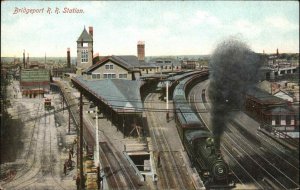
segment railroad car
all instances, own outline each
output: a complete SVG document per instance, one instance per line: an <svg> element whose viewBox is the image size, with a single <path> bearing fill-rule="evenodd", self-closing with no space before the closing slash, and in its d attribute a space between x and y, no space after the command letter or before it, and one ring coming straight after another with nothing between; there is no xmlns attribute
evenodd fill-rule
<svg viewBox="0 0 300 190"><path fill-rule="evenodd" d="M174 111L176 126L184 147L193 165L197 170L201 177L204 183L207 188L230 188L234 186L229 168L227 164L223 159L220 150L215 149L214 141L211 133L191 107L186 99L185 90L187 82L190 82L189 77L180 82L176 87L173 94Z"/></svg>

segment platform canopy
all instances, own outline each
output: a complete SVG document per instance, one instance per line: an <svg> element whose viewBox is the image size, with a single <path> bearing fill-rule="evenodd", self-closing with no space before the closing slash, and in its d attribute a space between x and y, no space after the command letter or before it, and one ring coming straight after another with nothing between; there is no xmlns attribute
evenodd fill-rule
<svg viewBox="0 0 300 190"><path fill-rule="evenodd" d="M123 114L130 113L142 113L143 109L143 106L140 94L140 87L143 82L141 81L136 81L117 79L93 80L84 79L81 75L72 79L76 83L104 103L120 114L125 113Z"/></svg>

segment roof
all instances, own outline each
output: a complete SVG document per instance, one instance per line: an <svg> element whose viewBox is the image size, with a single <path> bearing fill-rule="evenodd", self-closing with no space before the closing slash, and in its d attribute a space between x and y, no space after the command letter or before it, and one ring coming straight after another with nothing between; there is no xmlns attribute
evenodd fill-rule
<svg viewBox="0 0 300 190"><path fill-rule="evenodd" d="M139 68L141 65L142 63L144 66L145 62L143 61L139 61L137 57L133 55L120 55L122 56L110 55L112 56L108 56L104 57L101 59L96 63L90 67L85 70L85 72L91 72L98 68L100 66L104 64L109 61L111 61L126 69L133 72L134 68Z"/></svg>
<svg viewBox="0 0 300 190"><path fill-rule="evenodd" d="M200 130L194 131L196 130L188 130L185 132L185 136L188 141L192 141L199 138L204 138L211 137L211 133L208 131Z"/></svg>
<svg viewBox="0 0 300 190"><path fill-rule="evenodd" d="M253 97L258 100L261 104L283 104L286 102L280 98L279 98L275 96L271 95L268 93L258 88L252 88L247 91L247 95Z"/></svg>
<svg viewBox="0 0 300 190"><path fill-rule="evenodd" d="M24 69L22 70L21 71L21 78L20 82L37 82L50 81L50 74L48 70L44 69Z"/></svg>
<svg viewBox="0 0 300 190"><path fill-rule="evenodd" d="M287 106L283 107L279 107L271 108L265 111L264 112L268 114L277 115L294 115L295 113L295 111L291 108L290 108Z"/></svg>
<svg viewBox="0 0 300 190"><path fill-rule="evenodd" d="M85 28L84 29L77 41L78 42L82 42L80 41L85 42L93 42L93 37L87 32Z"/></svg>
<svg viewBox="0 0 300 190"><path fill-rule="evenodd" d="M110 106L117 112L142 112L143 106L140 95L140 87L142 83L141 81L136 81L117 79L95 80L86 80L81 75L77 77L73 78L77 83L105 103Z"/></svg>

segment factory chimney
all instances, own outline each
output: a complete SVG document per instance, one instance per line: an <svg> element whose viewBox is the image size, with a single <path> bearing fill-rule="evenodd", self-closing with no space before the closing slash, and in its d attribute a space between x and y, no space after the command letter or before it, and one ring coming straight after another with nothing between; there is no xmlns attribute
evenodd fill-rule
<svg viewBox="0 0 300 190"><path fill-rule="evenodd" d="M93 40L92 43L92 47L91 51L92 59L92 65L96 63L94 61L93 58L94 58L93 55L94 54L93 49ZM91 26L89 26L89 33L93 39L93 27Z"/></svg>
<svg viewBox="0 0 300 190"><path fill-rule="evenodd" d="M144 61L145 59L145 45L144 41L138 41L137 48L138 60L140 61Z"/></svg>
<svg viewBox="0 0 300 190"><path fill-rule="evenodd" d="M71 68L71 64L70 53L70 48L67 48L67 68Z"/></svg>
<svg viewBox="0 0 300 190"><path fill-rule="evenodd" d="M27 53L27 59L26 64L26 68L28 68L29 62L29 53Z"/></svg>
<svg viewBox="0 0 300 190"><path fill-rule="evenodd" d="M23 51L23 67L25 70L25 48Z"/></svg>

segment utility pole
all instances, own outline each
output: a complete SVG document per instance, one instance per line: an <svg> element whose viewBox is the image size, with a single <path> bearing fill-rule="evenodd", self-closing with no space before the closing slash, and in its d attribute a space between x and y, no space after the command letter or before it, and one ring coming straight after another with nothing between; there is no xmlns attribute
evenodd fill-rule
<svg viewBox="0 0 300 190"><path fill-rule="evenodd" d="M98 131L99 133L98 129L99 131L98 120L98 107L96 104L95 112L96 116L95 114L96 120L96 153L95 158L96 162L97 174L97 185L99 190L100 188L100 182L101 184L100 180L101 182L100 177L101 179L100 172L100 165L99 150L99 135Z"/></svg>
<svg viewBox="0 0 300 190"><path fill-rule="evenodd" d="M82 92L80 92L80 106L79 104L80 108L80 140L79 138L80 144L80 189L84 189L85 185L84 183L83 166L83 107Z"/></svg>
<svg viewBox="0 0 300 190"><path fill-rule="evenodd" d="M166 111L167 109L166 118L168 123L169 118L169 114L168 105L169 101L168 100L169 96L168 98L168 83L170 82L166 81Z"/></svg>
<svg viewBox="0 0 300 190"><path fill-rule="evenodd" d="M98 168L100 163L99 158L99 138L98 129L99 131L98 127L99 129L98 122L98 106L96 106L96 112L95 110L96 114L95 112L96 122L96 154L95 158L96 162L96 165Z"/></svg>

